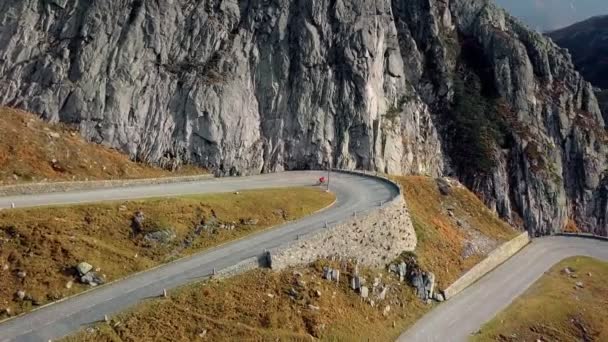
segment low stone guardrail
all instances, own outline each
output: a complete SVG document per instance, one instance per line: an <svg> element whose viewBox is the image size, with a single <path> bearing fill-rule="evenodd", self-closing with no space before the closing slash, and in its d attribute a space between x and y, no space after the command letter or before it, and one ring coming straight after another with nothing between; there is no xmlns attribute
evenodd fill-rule
<svg viewBox="0 0 608 342"><path fill-rule="evenodd" d="M445 299L449 299L463 290L494 269L514 255L518 252L530 242L528 232L524 232L518 236L504 243L488 254L488 256L476 265L443 291Z"/></svg>

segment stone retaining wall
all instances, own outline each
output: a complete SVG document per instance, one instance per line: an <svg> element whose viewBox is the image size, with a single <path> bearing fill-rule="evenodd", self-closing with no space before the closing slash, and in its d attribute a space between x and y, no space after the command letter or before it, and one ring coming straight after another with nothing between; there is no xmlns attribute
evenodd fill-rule
<svg viewBox="0 0 608 342"><path fill-rule="evenodd" d="M0 187L0 196L29 195L34 194L71 191L123 187L136 186L141 185L166 184L184 182L191 182L210 179L215 177L211 174L176 177L155 178L147 179L117 180L91 181L59 182L37 183L9 185Z"/></svg>
<svg viewBox="0 0 608 342"><path fill-rule="evenodd" d="M320 258L329 258L335 256L342 258L354 259L365 265L377 267L382 266L405 251L414 251L417 242L416 235L403 196L399 195L391 202L369 213L354 217L345 222L303 237L299 240L278 248L269 251L270 267L275 270L279 270L292 266L309 264Z"/></svg>
<svg viewBox="0 0 608 342"><path fill-rule="evenodd" d="M445 299L449 299L463 290L507 260L519 251L530 242L528 232L526 232L503 244L490 253L486 258L476 265L446 289L444 292Z"/></svg>

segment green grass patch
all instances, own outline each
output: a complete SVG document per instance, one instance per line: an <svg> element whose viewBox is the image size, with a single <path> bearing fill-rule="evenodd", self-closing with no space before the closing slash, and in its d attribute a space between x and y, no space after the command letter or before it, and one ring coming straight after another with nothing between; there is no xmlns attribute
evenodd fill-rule
<svg viewBox="0 0 608 342"><path fill-rule="evenodd" d="M277 225L309 215L331 204L335 199L334 195L312 187L244 191L239 194L228 193L170 198L161 198L120 202L109 202L71 206L47 207L7 210L0 211L0 267L7 264L10 268L0 274L0 308L10 308L13 314L27 311L34 305L39 305L62 298L84 290L72 273L72 268L80 262L85 261L100 269L98 273L105 275L109 281L197 252L222 244ZM167 242L157 243L145 238L146 233L170 229L175 238ZM136 211L143 211L145 219L140 233L135 234L132 225L132 219ZM23 289L32 299L23 301L16 298L15 293ZM27 275L24 281L18 277L18 271L25 271ZM206 224L208 228L196 233L197 228ZM69 290L65 285L71 280L75 283Z"/></svg>

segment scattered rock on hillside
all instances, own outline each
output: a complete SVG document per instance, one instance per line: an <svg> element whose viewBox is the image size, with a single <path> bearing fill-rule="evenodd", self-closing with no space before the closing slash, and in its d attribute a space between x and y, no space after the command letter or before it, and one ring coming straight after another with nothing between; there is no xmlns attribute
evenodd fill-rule
<svg viewBox="0 0 608 342"><path fill-rule="evenodd" d="M17 291L16 295L19 300L24 300L26 295L25 291L21 290Z"/></svg>
<svg viewBox="0 0 608 342"><path fill-rule="evenodd" d="M52 159L50 164L51 164L52 169L57 172L62 172L60 173L66 172L66 170L64 166L56 159Z"/></svg>
<svg viewBox="0 0 608 342"><path fill-rule="evenodd" d="M567 275L572 275L570 274L574 273L574 270L573 269L569 267L566 267L561 271Z"/></svg>
<svg viewBox="0 0 608 342"><path fill-rule="evenodd" d="M351 278L351 289L355 291L359 289L361 289L360 288L362 284L362 278L359 276L357 275Z"/></svg>
<svg viewBox="0 0 608 342"><path fill-rule="evenodd" d="M94 287L95 286L100 285L104 283L104 279L99 275L95 272L88 272L87 274L83 275L80 279L80 281L84 284L86 284Z"/></svg>
<svg viewBox="0 0 608 342"><path fill-rule="evenodd" d="M425 274L424 272L425 295L425 300L427 300L433 298L434 291L435 287L435 277L434 273L430 272L426 272Z"/></svg>
<svg viewBox="0 0 608 342"><path fill-rule="evenodd" d="M452 191L452 187L448 179L441 177L443 178L438 178L436 179L437 185L439 190L442 195L446 196L450 195Z"/></svg>
<svg viewBox="0 0 608 342"><path fill-rule="evenodd" d="M144 239L148 242L155 244L166 244L174 240L177 236L174 230L167 228L169 229L164 229L152 232L145 234Z"/></svg>
<svg viewBox="0 0 608 342"><path fill-rule="evenodd" d="M405 280L407 273L407 265L405 262L401 262L398 266L398 271L397 273L399 277L399 281L403 282Z"/></svg>
<svg viewBox="0 0 608 342"><path fill-rule="evenodd" d="M21 270L17 272L17 277L21 278L22 279L26 278L27 274L27 272L23 270Z"/></svg>
<svg viewBox="0 0 608 342"><path fill-rule="evenodd" d="M360 294L362 298L368 298L369 294L369 290L366 286L362 286L360 289Z"/></svg>
<svg viewBox="0 0 608 342"><path fill-rule="evenodd" d="M58 139L60 138L60 134L56 132L52 132L52 131L47 133L48 136L54 139Z"/></svg>
<svg viewBox="0 0 608 342"><path fill-rule="evenodd" d="M248 226L258 225L257 224L259 223L259 219L253 218L249 218L251 219L241 219L241 224Z"/></svg>
<svg viewBox="0 0 608 342"><path fill-rule="evenodd" d="M76 267L76 269L79 275L82 276L83 276L89 272L93 269L93 266L90 264L86 262L80 262Z"/></svg>
<svg viewBox="0 0 608 342"><path fill-rule="evenodd" d="M385 299L387 294L388 294L388 287L386 286L379 286L376 290L377 295L376 296L378 300L383 300Z"/></svg>
<svg viewBox="0 0 608 342"><path fill-rule="evenodd" d="M134 234L138 234L142 232L143 230L143 224L145 219L144 214L142 211L137 211L134 215L132 219L132 229Z"/></svg>

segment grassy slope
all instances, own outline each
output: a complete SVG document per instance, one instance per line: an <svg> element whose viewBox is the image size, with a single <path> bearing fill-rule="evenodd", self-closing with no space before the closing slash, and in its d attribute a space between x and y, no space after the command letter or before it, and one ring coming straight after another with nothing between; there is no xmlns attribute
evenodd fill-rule
<svg viewBox="0 0 608 342"><path fill-rule="evenodd" d="M480 333L474 337L475 341L597 341L608 341L608 267L608 263L585 257L575 257L564 260L556 265L504 311L483 327ZM562 271L566 267L571 267L575 272L576 278L572 278ZM576 282L582 282L584 287L576 288Z"/></svg>
<svg viewBox="0 0 608 342"><path fill-rule="evenodd" d="M418 246L415 252L422 267L435 273L439 284L439 288L444 289L477 263L484 258L485 254L476 254L464 259L462 251L465 242L470 239L469 233L457 225L455 217L462 222L472 231L476 231L497 244L507 241L519 233L512 228L487 209L477 197L465 188L452 187L453 191L447 196L442 195L438 190L435 180L427 177L410 176L397 178L404 191L414 227L418 238ZM454 218L450 217L447 213L447 208L453 208Z"/></svg>
<svg viewBox="0 0 608 342"><path fill-rule="evenodd" d="M265 228L302 217L329 205L335 198L332 194L313 188L293 188L289 189L247 191L237 194L220 194L123 202L111 202L98 204L58 207L49 207L0 211L0 319L4 308L9 307L16 313L29 310L34 301L40 304L82 291L85 287L75 283L71 289L66 289L66 283L73 278L71 268L83 260L97 266L109 281L164 262L176 257L223 243ZM165 246L149 247L141 237L131 238L131 218L136 210L142 210L146 217L145 228L149 230L170 227L175 230L177 237L173 242ZM214 213L220 223L235 224L235 230L220 230L215 234L203 234L195 240L191 247L184 249L182 243L188 234L203 220L212 217ZM33 301L21 301L15 298L15 294L20 289L32 296ZM256 225L246 225L239 222L251 219L259 220ZM27 277L23 281L16 275L21 270L27 271ZM2 271L2 265L9 265L9 270Z"/></svg>
<svg viewBox="0 0 608 342"><path fill-rule="evenodd" d="M157 340L187 341L200 339L199 334L206 330L205 339L214 341L247 339L268 341L283 340L309 341L311 334L327 341L391 341L433 307L418 300L410 286L398 283L394 276L381 269L361 269L368 282L382 273L382 280L391 287L387 299L375 307L363 303L357 295L348 288L349 267L342 267L341 284L337 286L321 279L322 267L328 261L320 261L311 266L278 272L256 270L225 280L214 280L177 289L170 298L149 301L141 304L129 312L115 317L111 325L98 325L93 332L82 332L70 338L69 341L124 341ZM450 196L441 196L433 179L421 177L403 177L396 179L402 184L419 237L419 244L416 253L422 265L436 273L441 284L447 284L475 262L462 262L460 255L461 244L467 237L442 208L452 205L456 217L497 241L503 241L518 234L486 209L475 196L464 189L455 189ZM304 299L293 301L287 294L292 287L305 294ZM298 286L294 270L302 273L306 286L305 290ZM387 317L382 314L387 304L391 307ZM309 309L308 304L321 307L318 311ZM314 290L320 290L321 296L317 298ZM166 330L171 330L172 334L167 337Z"/></svg>
<svg viewBox="0 0 608 342"><path fill-rule="evenodd" d="M224 280L213 280L189 286L176 291L167 299L155 299L142 304L132 311L114 317L110 325L101 324L92 332L82 332L66 340L73 341L186 341L202 340L198 335L206 331L204 341L310 341L312 335L327 341L389 341L398 336L403 326L412 324L428 307L416 299L410 287L398 284L395 278L382 271L361 269L362 273L367 275L367 279L382 272L383 279L392 287L386 299L375 307L361 301L358 295L348 287L348 273L342 273L339 286L321 278L322 266L328 261L319 261L310 267L293 269L280 272L257 270ZM294 300L286 296L292 287L302 295ZM391 309L385 317L383 309L389 304ZM318 310L308 305L317 306Z"/></svg>
<svg viewBox="0 0 608 342"><path fill-rule="evenodd" d="M171 172L161 169L130 161L127 156L117 151L95 144L84 141L77 132L62 124L48 124L32 114L0 106L0 185L12 184L25 182L87 180L151 178L205 173L203 169L192 167L185 167L175 172Z"/></svg>

